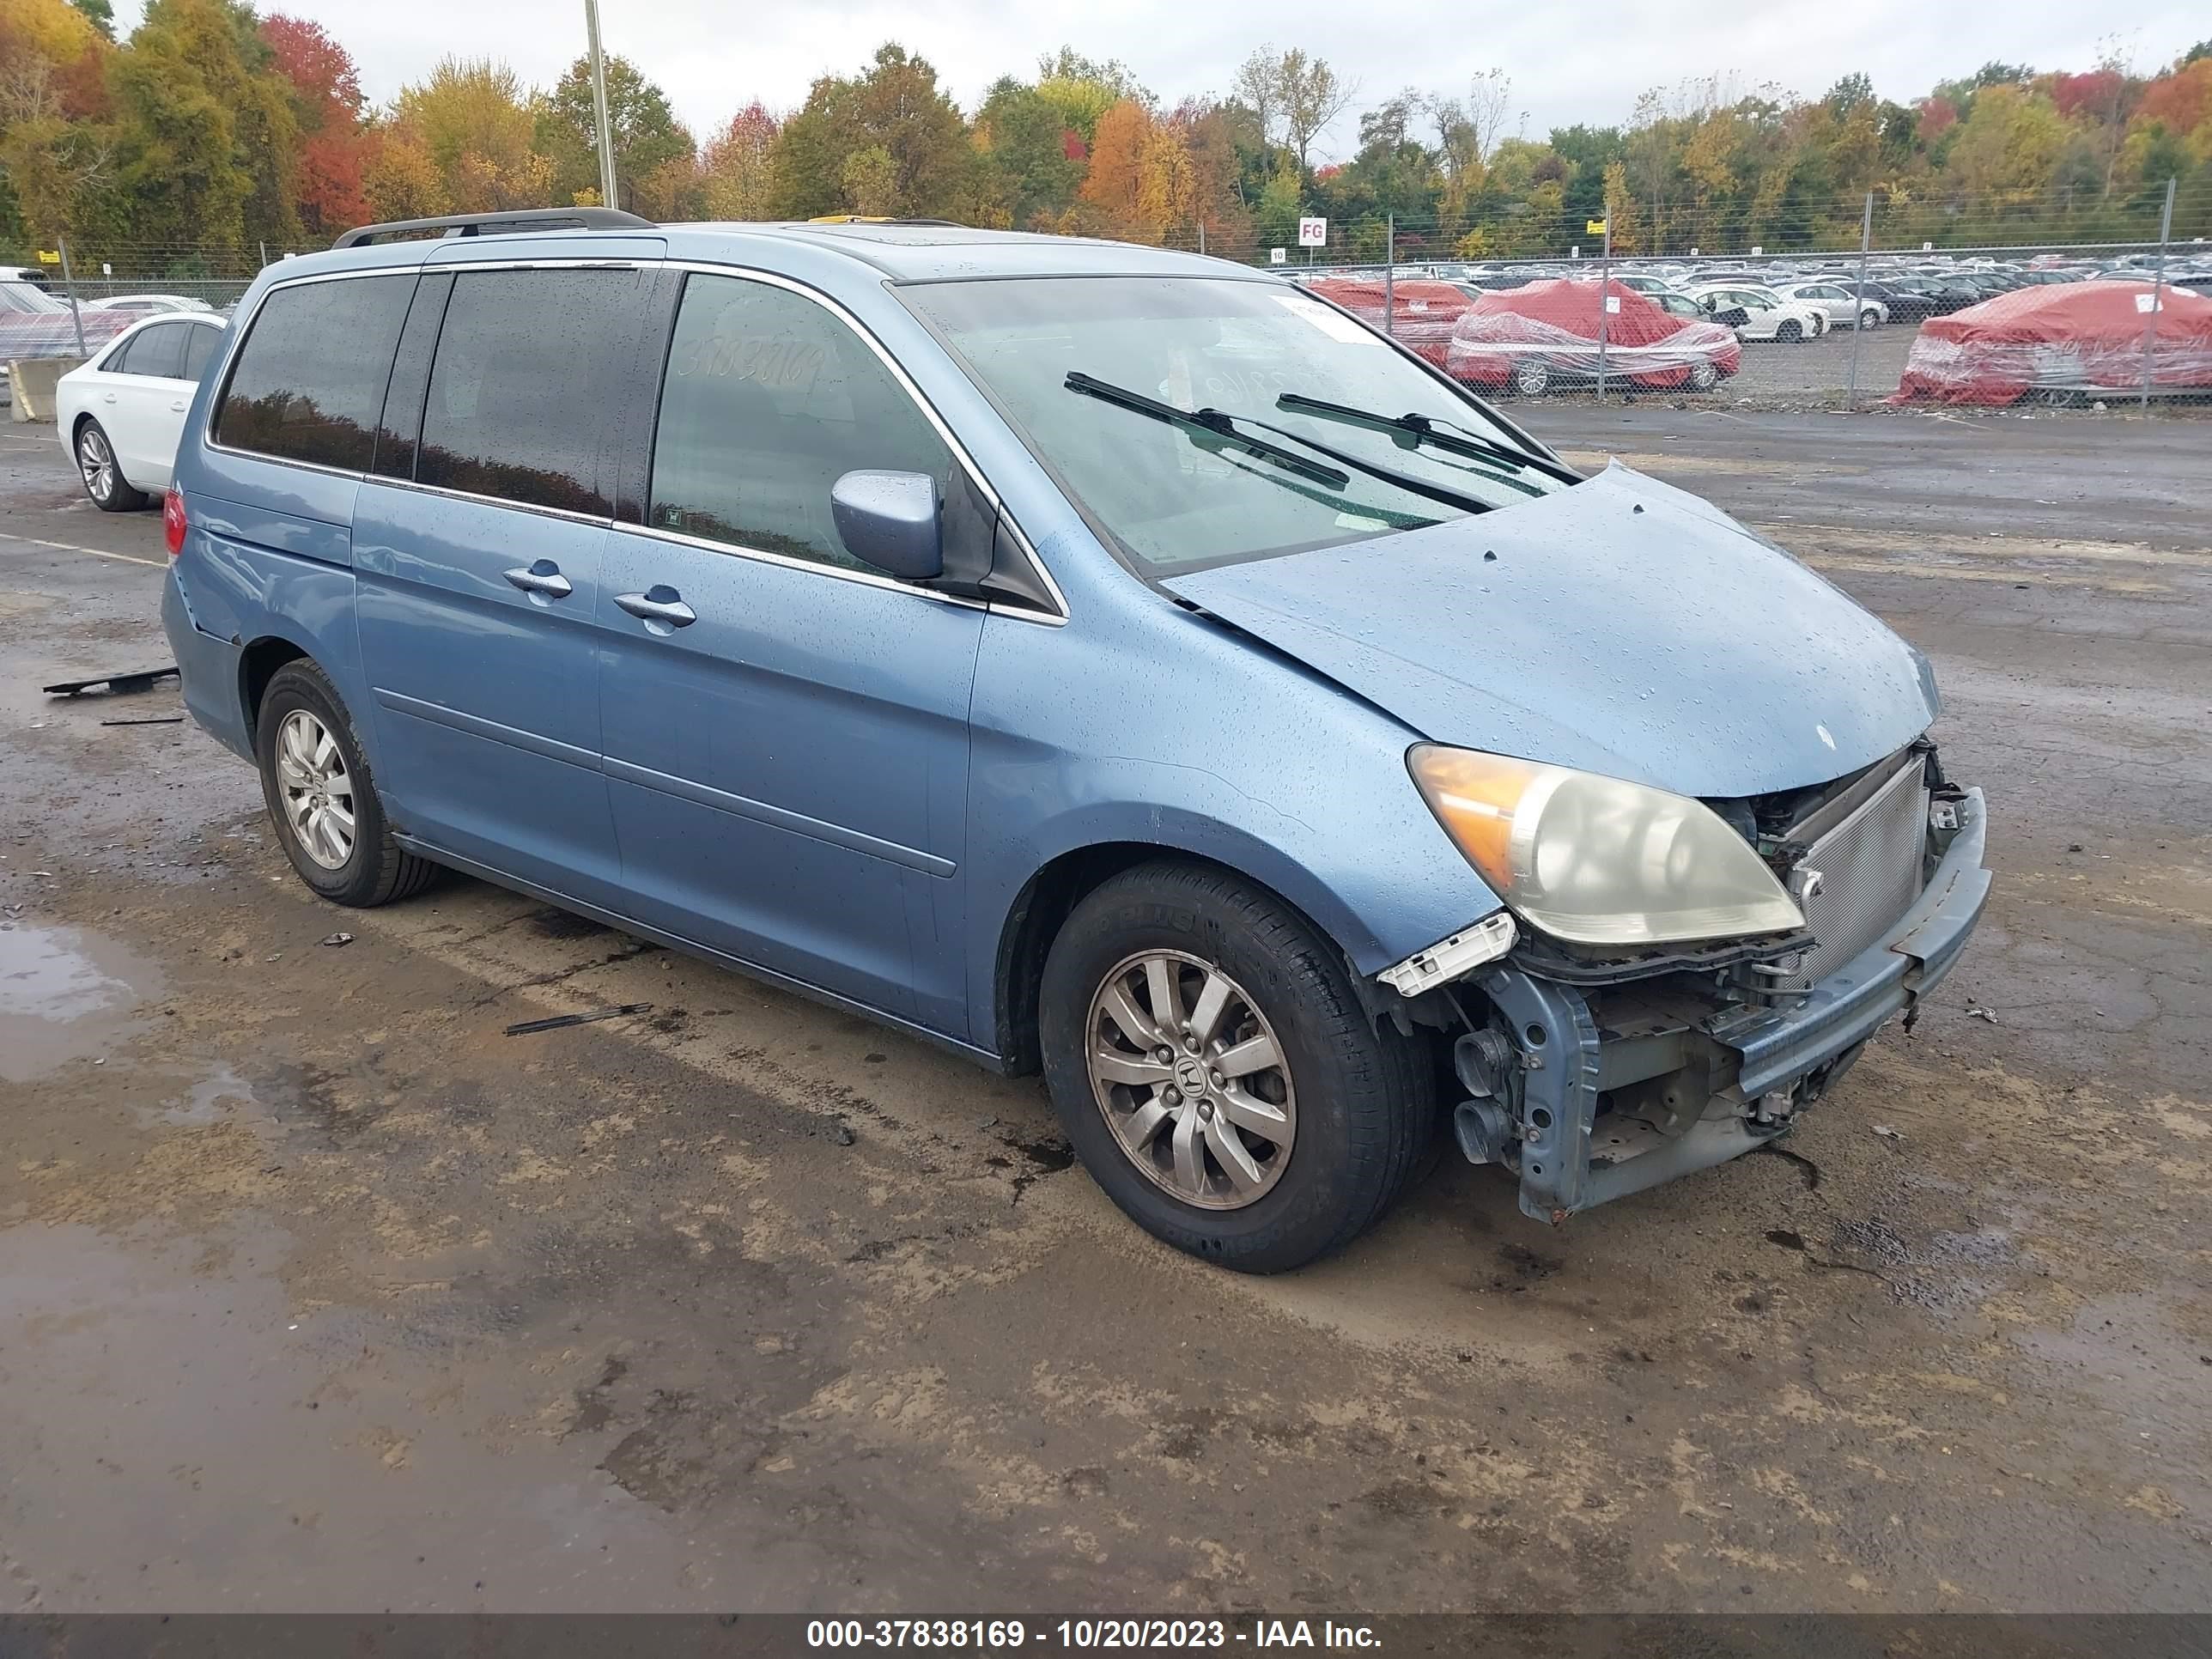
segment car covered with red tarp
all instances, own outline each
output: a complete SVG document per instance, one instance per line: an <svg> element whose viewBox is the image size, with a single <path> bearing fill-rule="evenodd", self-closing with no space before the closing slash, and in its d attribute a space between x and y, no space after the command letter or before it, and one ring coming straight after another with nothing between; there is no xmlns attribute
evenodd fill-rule
<svg viewBox="0 0 2212 1659"><path fill-rule="evenodd" d="M2142 386L2148 341L2153 391L2172 394L2212 391L2212 301L2169 286L2156 294L2146 281L2124 280L2033 286L2015 290L1922 325L1893 403L1936 402L2003 407L2032 394L2059 398L2137 391Z"/></svg>
<svg viewBox="0 0 2212 1659"><path fill-rule="evenodd" d="M1346 309L1378 331L1384 331L1439 369L1448 369L1448 356L1454 324L1476 302L1464 289L1447 282L1415 279L1397 280L1387 286L1380 277L1321 278L1306 285L1308 291ZM1386 295L1391 325L1385 328Z"/></svg>
<svg viewBox="0 0 2212 1659"><path fill-rule="evenodd" d="M1457 318L1443 366L1454 378L1474 386L1534 396L1558 386L1594 384L1599 375L1601 320L1604 329L1604 373L1607 382L1649 390L1710 390L1741 368L1741 348L1734 331L1721 324L1669 311L1659 300L1618 283L1556 279L1481 295Z"/></svg>
<svg viewBox="0 0 2212 1659"><path fill-rule="evenodd" d="M134 313L105 313L93 307L84 307L81 313L82 343L79 333L80 319L72 319L70 306L31 283L19 281L0 281L0 366L9 361L73 357L93 354L139 319Z"/></svg>

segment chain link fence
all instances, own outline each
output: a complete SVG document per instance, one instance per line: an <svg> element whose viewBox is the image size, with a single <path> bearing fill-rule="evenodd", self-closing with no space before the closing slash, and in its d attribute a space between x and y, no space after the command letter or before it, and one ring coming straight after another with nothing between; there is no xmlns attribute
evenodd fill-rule
<svg viewBox="0 0 2212 1659"><path fill-rule="evenodd" d="M1352 312L1489 397L1669 399L1707 406L1861 409L1877 404L2027 412L2053 407L2163 412L2212 404L2212 179L2141 190L2129 203L2075 213L2068 204L1911 203L1870 195L1804 210L1778 229L1774 216L1663 203L1617 204L1612 216L1530 224L1526 215L1483 225L1382 216L1342 226L1318 217L1301 221L1297 240L1221 236L1196 225L1162 234L1160 245L1271 269ZM2102 229L2096 239L2048 233Z"/></svg>

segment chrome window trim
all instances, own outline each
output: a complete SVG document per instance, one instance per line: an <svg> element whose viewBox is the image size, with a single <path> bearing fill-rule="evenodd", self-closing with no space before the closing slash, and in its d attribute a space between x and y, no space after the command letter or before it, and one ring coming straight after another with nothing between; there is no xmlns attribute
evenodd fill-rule
<svg viewBox="0 0 2212 1659"><path fill-rule="evenodd" d="M915 596L962 608L988 611L993 608L988 601L922 587L885 575L699 537L647 525L618 522L611 526L613 531L798 571L812 573Z"/></svg>
<svg viewBox="0 0 2212 1659"><path fill-rule="evenodd" d="M290 467L611 527L685 545L858 582L1030 623L1059 628L1069 620L1064 592L977 463L902 366L848 307L823 292L781 273L706 260L576 257L439 261L423 262L313 273L272 282L257 300L252 312L228 325L242 343L269 299L278 291L313 283L383 276L537 268L668 269L763 283L807 299L832 313L869 348L907 394L1009 531L1018 550L1054 602L1054 611L1041 612L1015 605L944 593L885 576L630 523L375 474L367 470L338 468L222 444L214 437L214 424L228 392L210 398L200 435L208 450L276 466ZM425 244L430 250L448 245L443 240ZM656 427L659 391L656 382Z"/></svg>

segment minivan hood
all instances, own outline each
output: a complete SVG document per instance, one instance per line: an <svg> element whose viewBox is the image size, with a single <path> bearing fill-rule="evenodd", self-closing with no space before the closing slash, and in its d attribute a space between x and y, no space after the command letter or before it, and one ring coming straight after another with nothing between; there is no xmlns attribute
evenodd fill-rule
<svg viewBox="0 0 2212 1659"><path fill-rule="evenodd" d="M1704 501L1615 463L1585 483L1506 508L1378 539L1168 576L1164 588L1328 677L1434 741L1625 777L1695 797L1738 797L1826 782L1890 755L1923 732L1938 711L1926 659L1832 585Z"/></svg>

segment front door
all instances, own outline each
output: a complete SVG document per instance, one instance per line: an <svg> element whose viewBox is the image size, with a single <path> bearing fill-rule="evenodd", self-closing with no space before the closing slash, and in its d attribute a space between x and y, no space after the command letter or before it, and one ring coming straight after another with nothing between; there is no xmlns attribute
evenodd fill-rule
<svg viewBox="0 0 2212 1659"><path fill-rule="evenodd" d="M951 453L906 387L855 331L819 301L766 281L693 272L687 277L667 360L642 524L611 531L598 604L605 768L630 907L639 918L799 981L959 1036L967 1030L959 943L970 689L984 611L873 571L846 550L830 516L830 488L845 471L869 468L926 472L939 481L948 540L990 535L991 520Z"/></svg>
<svg viewBox="0 0 2212 1659"><path fill-rule="evenodd" d="M361 647L375 705L381 782L402 829L441 850L591 904L619 902L618 861L601 759L593 618L601 596L617 442L605 414L635 374L652 276L635 269L464 269L448 278L425 275L395 365L375 470L359 495L353 532Z"/></svg>

